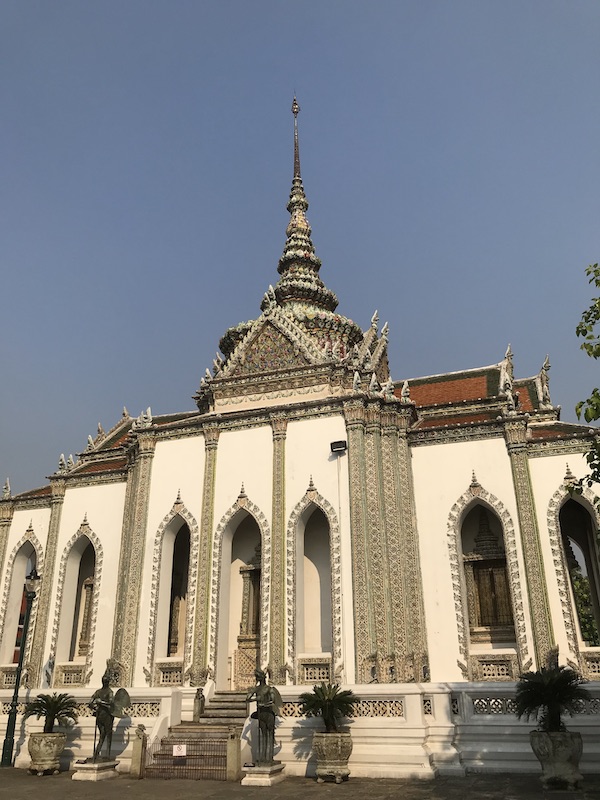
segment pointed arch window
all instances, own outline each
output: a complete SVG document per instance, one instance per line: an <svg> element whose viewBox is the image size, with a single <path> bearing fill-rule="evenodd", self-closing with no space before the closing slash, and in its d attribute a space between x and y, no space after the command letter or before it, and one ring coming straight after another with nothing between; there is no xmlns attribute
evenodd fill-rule
<svg viewBox="0 0 600 800"><path fill-rule="evenodd" d="M600 647L600 610L598 554L594 523L590 514L582 504L573 499L569 499L560 510L559 515L562 542L574 606L579 627L579 634L585 646Z"/></svg>
<svg viewBox="0 0 600 800"><path fill-rule="evenodd" d="M185 632L187 613L187 600L190 548L190 531L188 525L184 524L180 529L175 537L173 548L173 553L171 575L171 584L167 652L168 657L183 657L185 640Z"/></svg>
<svg viewBox="0 0 600 800"><path fill-rule="evenodd" d="M10 588L6 606L3 641L0 650L0 664L18 664L21 647L23 643L23 628L26 605L25 590L25 578L37 566L36 552L30 542L25 542L19 550L14 559Z"/></svg>
<svg viewBox="0 0 600 800"><path fill-rule="evenodd" d="M299 601L298 606L298 650L304 654L315 653L331 653L333 633L332 626L332 589L329 524L322 510L312 505L302 533L298 538L299 551L297 560Z"/></svg>
<svg viewBox="0 0 600 800"><path fill-rule="evenodd" d="M467 598L470 640L472 644L493 644L512 643L516 640L509 582L501 523L492 512L480 505L476 505L466 516L461 529L462 548Z"/></svg>

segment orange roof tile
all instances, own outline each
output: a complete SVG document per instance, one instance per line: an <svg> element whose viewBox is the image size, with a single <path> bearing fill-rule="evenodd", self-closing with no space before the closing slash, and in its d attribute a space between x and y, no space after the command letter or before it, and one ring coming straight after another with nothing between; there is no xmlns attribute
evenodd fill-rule
<svg viewBox="0 0 600 800"><path fill-rule="evenodd" d="M430 379L421 379L409 383L410 397L418 406L438 405L490 397L490 391L488 375L484 373L472 376L441 376ZM394 389L397 396L401 395L401 387L399 386Z"/></svg>
<svg viewBox="0 0 600 800"><path fill-rule="evenodd" d="M109 460L91 462L78 467L74 475L79 476L85 474L91 474L105 472L119 471L123 469L127 466L127 458L120 458Z"/></svg>
<svg viewBox="0 0 600 800"><path fill-rule="evenodd" d="M460 425L465 426L486 422L494 421L498 413L494 412L477 412L479 413L449 416L432 416L421 420L415 425L415 429L419 429Z"/></svg>

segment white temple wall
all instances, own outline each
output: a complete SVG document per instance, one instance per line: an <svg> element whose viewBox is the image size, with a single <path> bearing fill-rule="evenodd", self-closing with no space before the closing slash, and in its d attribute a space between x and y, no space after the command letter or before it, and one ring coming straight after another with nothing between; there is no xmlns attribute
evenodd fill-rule
<svg viewBox="0 0 600 800"><path fill-rule="evenodd" d="M342 660L345 666L345 680L352 683L355 679L354 670L355 657L353 635L352 582L352 557L351 550L349 480L347 452L335 454L331 453L330 444L334 441L348 440L344 417L338 414L324 417L290 422L287 429L286 446L286 512L289 519L295 508L305 495L311 478L317 492L334 510L339 528L341 575L341 588ZM298 607L297 612L302 618L302 612Z"/></svg>
<svg viewBox="0 0 600 800"><path fill-rule="evenodd" d="M448 528L449 516L454 505L468 491L474 472L483 489L495 496L511 516L518 544L520 573L524 576L516 505L510 461L503 438L416 447L412 449L412 457L415 493L415 503L419 541L431 676L432 681L463 680L457 661L464 658L460 653L449 549Z"/></svg>
<svg viewBox="0 0 600 800"><path fill-rule="evenodd" d="M273 457L272 430L270 424L251 428L232 431L224 431L219 435L216 465L216 475L214 517L213 529L217 526L220 519L231 509L240 493L242 483L249 500L262 511L270 525L272 512L272 494L273 478L272 471Z"/></svg>
<svg viewBox="0 0 600 800"><path fill-rule="evenodd" d="M6 557L9 557L13 549L23 538L26 534L27 530L31 527L35 536L44 549L46 545L50 520L50 506L41 508L16 508L11 523L6 550Z"/></svg>
<svg viewBox="0 0 600 800"><path fill-rule="evenodd" d="M120 482L68 489L65 494L57 543L56 560L53 581L52 597L44 650L44 658L55 650L58 627L54 626L56 615L60 614L61 625L71 626L73 620L65 619L64 609L70 607L69 594L76 591L77 571L60 586L61 572L65 578L69 575L66 563L73 543L86 517L90 532L100 543L102 554L96 553L96 570L100 580L93 652L90 666L97 681L106 668L106 659L110 657L115 610L122 525L126 485Z"/></svg>
<svg viewBox="0 0 600 800"><path fill-rule="evenodd" d="M202 485L204 473L205 454L204 439L201 435L192 437L157 442L153 457L149 499L147 532L148 540L153 542L157 530L163 519L171 510L179 493L183 504L196 520L200 520L202 499ZM148 567L148 551L145 555L145 575Z"/></svg>
<svg viewBox="0 0 600 800"><path fill-rule="evenodd" d="M569 646L565 625L564 604L561 598L561 587L558 582L553 550L558 545L562 550L559 527L555 524L555 512L569 499L564 480L568 468L577 477L581 477L588 472L584 454L568 454L570 455L545 456L541 458L530 458L529 466L536 504L536 511L546 578L548 597L555 639L558 646L561 663L569 657L576 657ZM574 620L577 616L568 587L564 598L571 606ZM592 511L591 503L583 501L588 511ZM549 511L552 511L552 520L549 520ZM578 637L578 627L575 623L576 632Z"/></svg>
<svg viewBox="0 0 600 800"><path fill-rule="evenodd" d="M331 454L330 443L337 440L345 440L347 437L344 418L340 415L312 419L293 421L288 424L286 439L286 505L289 513L304 495L308 487L311 476L316 490L332 504L338 514L341 501L347 500L347 461L345 457ZM341 466L342 471L338 488L338 470ZM339 497L343 488L346 488L345 497Z"/></svg>
<svg viewBox="0 0 600 800"><path fill-rule="evenodd" d="M169 619L170 586L175 529L180 527L176 521L172 526L173 530L165 545L165 523L173 514L173 508L179 496L186 515L190 515L199 526L202 509L202 492L205 458L204 437L197 436L158 441L154 451L150 484L142 582L140 595L139 625L136 646L134 682L136 686L147 686L143 670L147 666L149 642L154 641L156 659L164 661ZM159 596L153 616L151 608L153 586ZM161 568L160 576L154 575L159 563ZM155 624L157 629L154 638L152 629Z"/></svg>

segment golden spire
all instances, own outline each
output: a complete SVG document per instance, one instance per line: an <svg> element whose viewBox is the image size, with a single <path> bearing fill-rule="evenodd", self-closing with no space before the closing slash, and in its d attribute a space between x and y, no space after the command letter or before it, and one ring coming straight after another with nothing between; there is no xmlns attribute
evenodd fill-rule
<svg viewBox="0 0 600 800"><path fill-rule="evenodd" d="M297 117L300 110L300 107L295 96L294 97L292 107L292 112L294 116L294 171L293 176L299 178L301 177L300 168L299 145L298 138L298 132Z"/></svg>

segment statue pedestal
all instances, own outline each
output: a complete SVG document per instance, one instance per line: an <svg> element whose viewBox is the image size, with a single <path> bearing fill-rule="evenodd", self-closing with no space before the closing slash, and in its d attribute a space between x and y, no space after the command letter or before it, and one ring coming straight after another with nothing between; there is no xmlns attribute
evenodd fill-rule
<svg viewBox="0 0 600 800"><path fill-rule="evenodd" d="M272 786L284 780L283 772L285 765L280 762L274 762L273 764L267 765L258 765L250 767L245 765L241 768L245 775L241 782L241 785L248 786Z"/></svg>
<svg viewBox="0 0 600 800"><path fill-rule="evenodd" d="M118 774L116 768L119 762L115 760L108 760L95 762L86 760L81 762L74 762L75 773L71 776L73 780L82 781L91 781L93 782L117 778Z"/></svg>

